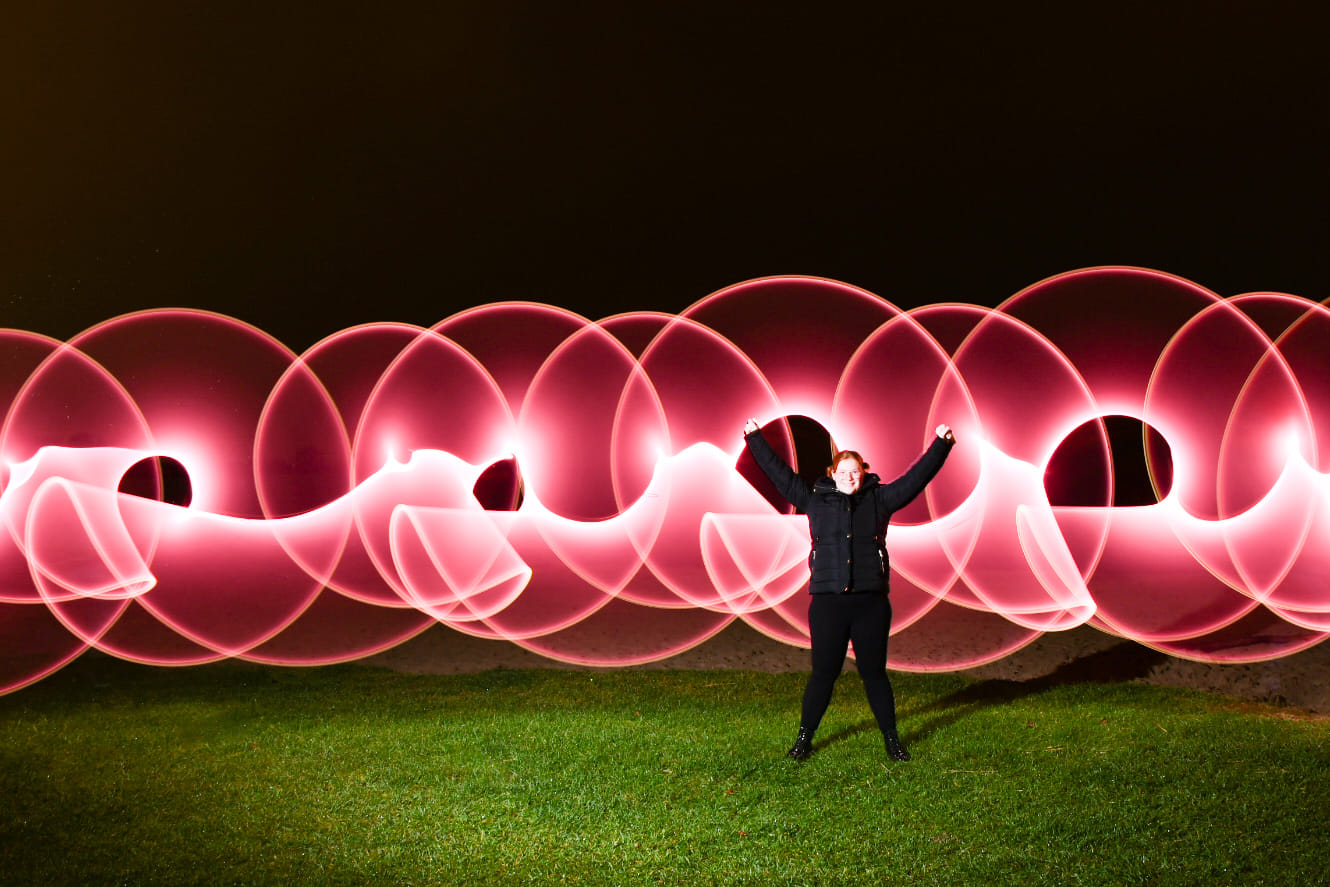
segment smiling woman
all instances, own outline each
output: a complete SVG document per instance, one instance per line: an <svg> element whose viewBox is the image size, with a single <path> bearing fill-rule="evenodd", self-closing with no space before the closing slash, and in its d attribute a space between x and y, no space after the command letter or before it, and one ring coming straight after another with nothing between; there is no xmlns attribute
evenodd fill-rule
<svg viewBox="0 0 1330 887"><path fill-rule="evenodd" d="M838 491L847 495L855 493L858 489L864 474L868 466L857 452L846 450L834 454L832 458L832 465L827 468L828 476L832 478Z"/></svg>
<svg viewBox="0 0 1330 887"><path fill-rule="evenodd" d="M850 643L854 644L856 664L890 757L900 762L911 759L897 734L894 695L886 670L888 638L891 628L891 608L888 598L888 563L885 542L890 515L916 497L941 467L955 439L948 425L937 426L937 438L925 454L902 476L884 486L875 474L866 474L867 465L857 452L842 450L833 455L826 477L809 488L766 442L755 418L744 425L745 441L756 462L782 495L807 516L812 545L809 561L811 573L808 619L812 650L812 672L804 692L799 731L788 756L803 761L812 754L812 740L829 703Z"/></svg>

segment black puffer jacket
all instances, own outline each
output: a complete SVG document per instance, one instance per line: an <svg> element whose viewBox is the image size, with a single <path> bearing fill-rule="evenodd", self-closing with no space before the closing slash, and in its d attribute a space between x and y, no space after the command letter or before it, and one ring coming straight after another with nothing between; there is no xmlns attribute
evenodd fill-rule
<svg viewBox="0 0 1330 887"><path fill-rule="evenodd" d="M855 494L841 494L830 477L819 478L811 489L767 443L759 430L745 436L746 443L756 462L782 495L808 517L812 547L809 562L811 574L810 592L814 594L887 590L889 562L885 546L886 528L893 513L909 504L938 472L955 442L938 437L923 454L902 476L884 485L876 474L866 472Z"/></svg>

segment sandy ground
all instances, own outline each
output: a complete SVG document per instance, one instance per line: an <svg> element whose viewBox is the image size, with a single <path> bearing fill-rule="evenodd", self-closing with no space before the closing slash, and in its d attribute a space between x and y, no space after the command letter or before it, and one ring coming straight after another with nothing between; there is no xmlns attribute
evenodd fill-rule
<svg viewBox="0 0 1330 887"><path fill-rule="evenodd" d="M1272 661L1241 665L1213 665L1178 659L1087 627L1063 632L1048 633L1003 660L962 672L978 680L1024 684L1033 689L1065 681L1137 681L1197 689L1235 698L1323 716L1330 715L1330 641L1299 653ZM506 642L474 638L443 626L435 626L408 642L363 662L411 673L464 673L499 668L573 668ZM708 670L729 669L777 672L808 671L808 651L773 640L737 621L711 639L675 657L635 668Z"/></svg>

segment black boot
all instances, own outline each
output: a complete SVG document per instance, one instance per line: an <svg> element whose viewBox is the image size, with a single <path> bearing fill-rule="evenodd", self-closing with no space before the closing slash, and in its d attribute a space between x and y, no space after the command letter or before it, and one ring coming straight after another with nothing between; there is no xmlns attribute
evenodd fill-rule
<svg viewBox="0 0 1330 887"><path fill-rule="evenodd" d="M787 753L787 757L797 761L802 761L806 760L811 756L812 748L812 731L805 727L800 726L796 739L793 745Z"/></svg>
<svg viewBox="0 0 1330 887"><path fill-rule="evenodd" d="M911 759L910 755L900 740L897 734L893 733L885 735L885 743L887 754L893 760L900 762L907 762Z"/></svg>

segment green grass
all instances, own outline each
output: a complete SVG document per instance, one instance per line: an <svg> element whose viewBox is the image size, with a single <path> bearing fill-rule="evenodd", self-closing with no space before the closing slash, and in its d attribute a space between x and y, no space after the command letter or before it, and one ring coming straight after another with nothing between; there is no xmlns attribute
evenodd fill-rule
<svg viewBox="0 0 1330 887"><path fill-rule="evenodd" d="M844 675L808 763L786 761L804 676L725 672L613 672L501 671L459 676L409 676L362 666L279 670L232 663L189 669L153 669L87 656L52 677L0 700L0 884L35 884L1319 884L1330 878L1330 724L1237 705L1206 695L1133 684L977 685L953 675L896 675L902 730L915 761L898 765L887 760L855 674Z"/></svg>

